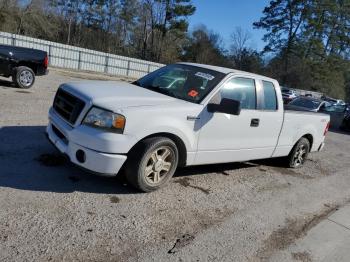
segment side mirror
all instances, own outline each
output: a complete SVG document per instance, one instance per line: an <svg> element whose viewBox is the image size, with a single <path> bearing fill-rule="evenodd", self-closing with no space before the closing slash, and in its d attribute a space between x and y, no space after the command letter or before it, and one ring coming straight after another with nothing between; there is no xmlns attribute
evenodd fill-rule
<svg viewBox="0 0 350 262"><path fill-rule="evenodd" d="M223 98L220 103L220 104L209 103L207 106L208 113L209 112L214 113L216 112L228 114L233 115L239 115L241 110L241 105L240 101L224 98Z"/></svg>

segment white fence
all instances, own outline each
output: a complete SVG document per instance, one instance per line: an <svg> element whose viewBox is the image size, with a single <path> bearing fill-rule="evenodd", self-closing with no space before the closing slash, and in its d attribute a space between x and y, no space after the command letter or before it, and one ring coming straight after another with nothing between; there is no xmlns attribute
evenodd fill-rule
<svg viewBox="0 0 350 262"><path fill-rule="evenodd" d="M86 70L114 75L131 77L136 78L140 77L161 67L164 65L147 61L101 52L48 41L10 33L0 32L0 44L12 45L16 46L39 49L47 52L49 57L49 65L57 67L80 70Z"/></svg>

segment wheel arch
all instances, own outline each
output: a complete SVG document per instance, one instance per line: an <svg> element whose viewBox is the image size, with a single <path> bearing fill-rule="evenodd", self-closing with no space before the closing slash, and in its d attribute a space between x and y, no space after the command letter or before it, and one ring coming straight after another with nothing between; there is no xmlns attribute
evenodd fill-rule
<svg viewBox="0 0 350 262"><path fill-rule="evenodd" d="M312 135L313 134L308 134L310 133L303 135L298 141L302 138L305 138L309 141L310 145L309 151L310 153L313 145L314 139Z"/></svg>
<svg viewBox="0 0 350 262"><path fill-rule="evenodd" d="M22 66L30 68L34 73L36 75L37 73L38 65L37 65L34 63L22 61L19 61L14 68L15 71L17 68Z"/></svg>
<svg viewBox="0 0 350 262"><path fill-rule="evenodd" d="M296 140L293 146L290 150L289 154L290 154L301 139L304 138L308 140L310 145L309 151L310 153L313 145L313 140L314 142L313 136L309 133L303 135L298 139Z"/></svg>
<svg viewBox="0 0 350 262"><path fill-rule="evenodd" d="M142 139L137 142L130 150L129 152L133 150L137 145L143 141L150 138L157 137L163 137L168 138L174 142L179 152L179 161L178 166L182 167L186 166L187 158L187 149L185 144L183 140L178 136L174 134L166 132L160 132L158 133L154 133L142 138Z"/></svg>

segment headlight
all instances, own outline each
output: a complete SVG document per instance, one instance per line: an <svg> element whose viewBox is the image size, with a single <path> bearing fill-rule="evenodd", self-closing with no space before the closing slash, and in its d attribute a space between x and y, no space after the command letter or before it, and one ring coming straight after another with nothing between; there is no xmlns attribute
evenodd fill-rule
<svg viewBox="0 0 350 262"><path fill-rule="evenodd" d="M125 117L119 114L113 113L113 112L102 109L93 106L85 117L83 121L83 124L97 128L99 128L103 129L117 133L123 133L123 132L125 125Z"/></svg>

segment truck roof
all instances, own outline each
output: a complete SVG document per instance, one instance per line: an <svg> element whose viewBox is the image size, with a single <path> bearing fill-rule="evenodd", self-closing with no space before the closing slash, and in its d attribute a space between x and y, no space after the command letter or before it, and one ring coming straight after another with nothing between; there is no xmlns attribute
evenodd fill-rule
<svg viewBox="0 0 350 262"><path fill-rule="evenodd" d="M255 77L263 78L272 81L277 81L277 80L265 76L252 73L244 71L234 69L223 67L209 65L197 63L181 62L177 63L179 64L190 65L205 68L211 70L217 71L225 74L236 73L240 73L244 74L248 76Z"/></svg>

